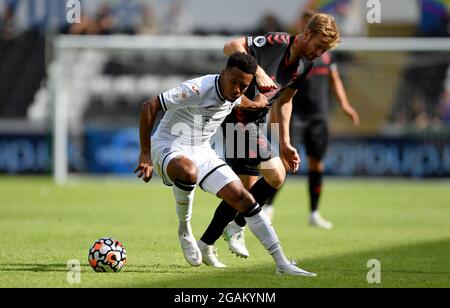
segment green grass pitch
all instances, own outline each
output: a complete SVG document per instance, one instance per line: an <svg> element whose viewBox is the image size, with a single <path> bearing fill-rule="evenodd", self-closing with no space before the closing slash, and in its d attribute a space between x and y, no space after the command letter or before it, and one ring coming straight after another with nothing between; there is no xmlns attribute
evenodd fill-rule
<svg viewBox="0 0 450 308"><path fill-rule="evenodd" d="M228 265L228 269L218 270L204 266L193 268L185 262L177 238L177 222L171 190L163 186L157 178L147 185L137 180L88 179L71 181L67 187L56 187L49 178L0 177L0 287L190 287L245 288L358 287L450 287L450 190L448 181L391 181L358 179L346 180L326 179L322 201L322 214L336 225L332 231L318 230L307 225L308 207L305 181L289 179L276 202L274 225L286 254L291 258L297 259L300 267L318 273L318 278L289 277L276 275L274 263L253 235L247 229L246 240L251 255L249 259L240 259L230 253L225 242L221 238L217 243L220 260ZM123 272L110 274L96 273L89 267L87 260L88 249L95 240L105 236L111 236L121 241L127 250L128 262ZM215 197L198 190L196 195L192 225L198 239L219 203ZM81 283L72 285L67 282L67 262L70 258L81 261ZM367 261L375 258L381 262L381 284L367 283L368 268Z"/></svg>

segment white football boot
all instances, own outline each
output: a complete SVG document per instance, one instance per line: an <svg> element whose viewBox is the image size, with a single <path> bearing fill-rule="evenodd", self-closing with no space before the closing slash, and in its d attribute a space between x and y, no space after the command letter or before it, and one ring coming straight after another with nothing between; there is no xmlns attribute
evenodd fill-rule
<svg viewBox="0 0 450 308"><path fill-rule="evenodd" d="M227 266L219 261L218 259L217 248L212 245L208 245L202 242L203 241L198 241L198 246L200 249L202 255L203 263L207 265L207 266L211 266L215 268L226 268Z"/></svg>
<svg viewBox="0 0 450 308"><path fill-rule="evenodd" d="M223 234L224 240L228 242L229 247L230 251L240 257L247 258L249 257L249 253L246 247L245 242L244 235L245 227L240 227L233 221L225 228Z"/></svg>
<svg viewBox="0 0 450 308"><path fill-rule="evenodd" d="M297 267L295 261L292 261L290 264L283 268L276 267L276 274L285 275L298 276L311 277L315 277L317 276L315 273L309 272Z"/></svg>
<svg viewBox="0 0 450 308"><path fill-rule="evenodd" d="M310 214L309 223L312 227L313 226L329 230L332 229L333 225L332 223L324 219L318 211L316 211Z"/></svg>
<svg viewBox="0 0 450 308"><path fill-rule="evenodd" d="M202 261L202 254L193 235L188 233L183 232L185 233L179 234L179 239L183 252L185 258L188 263L193 266L197 266L201 265Z"/></svg>

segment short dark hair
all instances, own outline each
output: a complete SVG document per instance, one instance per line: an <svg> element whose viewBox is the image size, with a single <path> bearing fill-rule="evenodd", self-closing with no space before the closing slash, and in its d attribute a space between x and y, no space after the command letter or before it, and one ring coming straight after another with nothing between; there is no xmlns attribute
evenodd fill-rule
<svg viewBox="0 0 450 308"><path fill-rule="evenodd" d="M236 52L231 55L228 60L226 67L228 69L235 67L248 74L250 74L255 75L258 65L255 58L251 55L246 53L240 52Z"/></svg>

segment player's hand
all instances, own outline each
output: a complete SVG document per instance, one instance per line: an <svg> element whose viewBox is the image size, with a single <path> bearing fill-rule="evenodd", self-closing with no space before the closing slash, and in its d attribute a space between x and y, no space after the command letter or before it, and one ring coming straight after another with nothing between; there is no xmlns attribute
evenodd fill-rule
<svg viewBox="0 0 450 308"><path fill-rule="evenodd" d="M359 126L360 122L359 114L358 113L354 108L350 106L346 106L344 109L345 113L350 117L354 126Z"/></svg>
<svg viewBox="0 0 450 308"><path fill-rule="evenodd" d="M301 162L300 157L297 151L291 144L287 145L281 146L281 154L280 156L283 163L286 169L287 170L296 173L298 170Z"/></svg>
<svg viewBox="0 0 450 308"><path fill-rule="evenodd" d="M255 96L254 101L256 104L257 108L265 108L267 106L268 102L268 100L266 96L260 93L259 93Z"/></svg>
<svg viewBox="0 0 450 308"><path fill-rule="evenodd" d="M260 69L259 69L256 74L256 82L260 91L261 92L265 92L278 88L278 87L274 81L267 75L264 70Z"/></svg>
<svg viewBox="0 0 450 308"><path fill-rule="evenodd" d="M140 173L136 176L141 179L143 176L143 181L147 183L148 182L149 182L152 177L153 169L153 164L148 153L142 152L139 155L139 159L138 165L134 172L135 173L139 172Z"/></svg>

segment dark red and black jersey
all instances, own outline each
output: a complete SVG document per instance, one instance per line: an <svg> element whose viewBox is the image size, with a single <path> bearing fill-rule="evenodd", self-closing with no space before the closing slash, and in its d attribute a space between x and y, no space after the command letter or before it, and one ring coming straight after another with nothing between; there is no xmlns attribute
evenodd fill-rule
<svg viewBox="0 0 450 308"><path fill-rule="evenodd" d="M306 77L314 63L302 57L298 62L289 64L290 53L290 49L296 37L284 32L276 32L274 33L268 33L264 35L246 38L247 51L256 58L258 65L262 67L267 74L278 84L282 86L286 84L297 75L302 74ZM256 111L240 110L235 110L229 115L225 121L227 123L248 123L253 122L260 123L265 121L269 109L261 109ZM256 81L254 79L245 94L249 99L253 99L258 92Z"/></svg>
<svg viewBox="0 0 450 308"><path fill-rule="evenodd" d="M335 61L334 53L330 52L326 52L320 57L314 60L314 66L313 68L302 85L302 89L295 94L293 101L293 112L299 115L301 119L316 118L328 118L330 99L330 77L332 70L336 70L337 68Z"/></svg>

